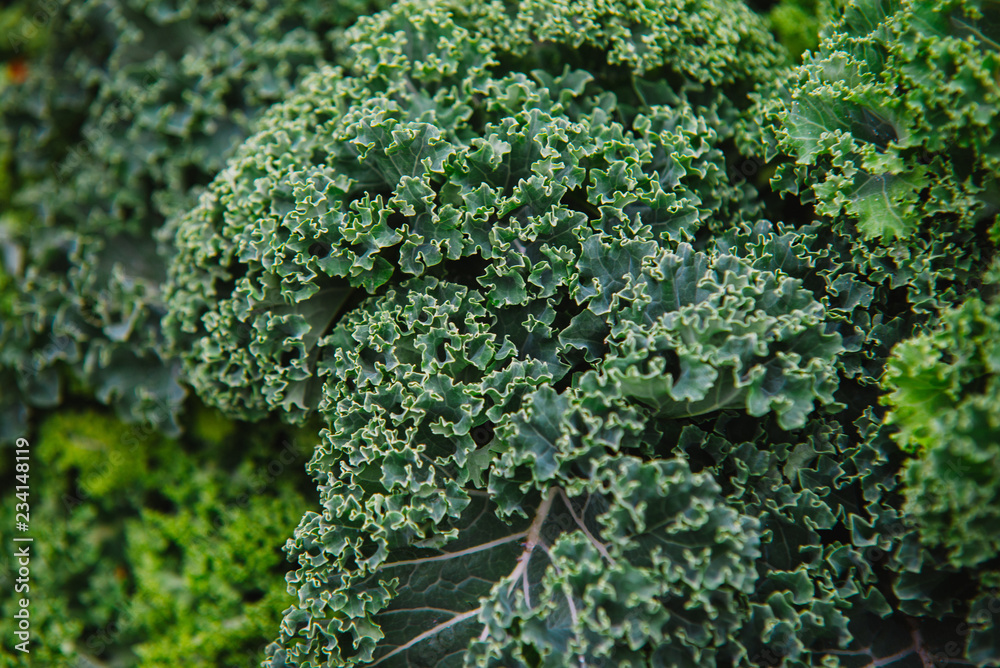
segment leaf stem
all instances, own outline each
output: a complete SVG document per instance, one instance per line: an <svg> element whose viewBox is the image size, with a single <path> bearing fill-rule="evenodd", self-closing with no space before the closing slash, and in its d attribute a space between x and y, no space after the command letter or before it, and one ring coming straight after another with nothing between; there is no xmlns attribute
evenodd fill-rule
<svg viewBox="0 0 1000 668"><path fill-rule="evenodd" d="M380 658L370 665L375 666L401 652L405 651L419 642L478 614L480 608L476 608L464 613L458 614L446 622L441 623L419 635Z"/></svg>
<svg viewBox="0 0 1000 668"><path fill-rule="evenodd" d="M524 548L513 571L506 577L510 582L508 589L508 595L517 581L521 579L525 592L525 600L530 608L530 599L529 584L527 580L527 571L531 556L534 550L540 543L540 537L541 529L547 517L559 489L558 487L551 487L539 506L535 516L527 531L523 533L525 539L523 544ZM479 637L479 641L484 641L488 636L489 628L485 626Z"/></svg>
<svg viewBox="0 0 1000 668"><path fill-rule="evenodd" d="M469 548L455 552L448 553L436 556L395 562L382 564L379 568L388 568L409 565L416 565L455 558L487 550L502 544L520 539L526 536L528 532L520 532Z"/></svg>
<svg viewBox="0 0 1000 668"><path fill-rule="evenodd" d="M563 489L557 488L559 495L569 511L571 516L587 538L599 552L610 564L614 564L615 561L606 548L604 544L597 540L588 529L582 519L578 517L571 504L570 500Z"/></svg>

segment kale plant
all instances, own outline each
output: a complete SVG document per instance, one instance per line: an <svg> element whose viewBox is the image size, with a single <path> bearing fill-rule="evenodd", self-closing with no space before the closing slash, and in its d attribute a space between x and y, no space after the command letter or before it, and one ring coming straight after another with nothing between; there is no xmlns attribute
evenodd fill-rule
<svg viewBox="0 0 1000 668"><path fill-rule="evenodd" d="M5 273L13 277L11 306L0 311L0 407L5 437L23 430L28 409L59 406L71 383L84 384L103 403L113 404L128 422L152 421L169 434L179 433L177 417L184 395L179 362L165 353L160 321L167 309L161 291L173 245L169 220L192 206L198 192L222 167L231 151L249 134L262 111L289 93L303 70L335 58L340 46L339 31L358 15L378 7L378 2L281 2L274 0L149 2L145 0L48 0L15 8L0 45L0 55L30 72L23 82L4 82L0 95L0 167L6 187L0 187L0 246Z"/></svg>
<svg viewBox="0 0 1000 668"><path fill-rule="evenodd" d="M288 597L262 661L265 668L368 666L917 667L1000 664L1000 347L1000 135L1000 5L994 0L785 0L781 3L677 0L413 0L346 4L250 2L234 6L93 1L78 11L106 35L81 68L106 74L73 78L75 96L25 88L0 110L18 129L3 136L21 182L1 192L13 208L0 240L10 270L0 283L4 374L27 354L36 365L0 409L22 421L25 406L56 406L67 384L115 406L128 420L149 419L149 405L168 406L158 428L174 431L186 388L230 418L317 432L306 469L318 493L286 543ZM133 87L141 67L158 66L158 84L130 96L133 123L104 134L89 169L62 183L42 173L72 156L31 112L40 101L77 119L80 133L115 112L114 96ZM159 535L183 536L182 521L149 513L153 538L132 534L150 595L170 598L152 563L187 573L206 558L199 548L180 564L155 554ZM146 620L165 619L185 643L183 658L239 654L183 625L184 602L148 607ZM248 641L225 601L212 628L241 646ZM148 661L170 661L170 644L146 641L135 650ZM221 553L247 555L243 540L260 533L233 531ZM49 46L55 70L77 51ZM275 509L300 498L282 488Z"/></svg>
<svg viewBox="0 0 1000 668"><path fill-rule="evenodd" d="M973 275L978 221L993 216L989 153L971 167L977 179L945 190L878 199L865 183L836 175L891 170L914 150L882 114L854 101L867 74L851 79L820 59L841 63L840 42L849 39L858 59L877 56L877 42L923 28L908 5L856 36L857 15L885 8L850 8L817 52L790 75L789 110L759 92L777 90L784 56L758 17L738 4L571 5L543 0L478 6L430 0L400 3L351 27L340 66L320 68L269 114L178 226L165 325L192 384L206 400L241 418L320 416L328 424L308 468L320 491L320 507L306 513L286 549L298 566L287 578L296 602L287 612L267 666L412 665L815 665L924 654L945 644L946 630L920 627L914 616L962 616L970 603L941 601L942 575L919 577L924 568L951 568L956 583L969 577L960 564L939 562L933 541L902 513L896 473L902 456L877 412L877 382L890 347L928 319L892 302L903 285L923 286L931 306L964 295L965 286L938 282ZM816 216L785 206L745 180L731 178L736 149L770 138L768 153L786 150L797 162L780 162L776 184L815 184ZM885 266L895 240L936 278ZM921 220L940 220L944 241L911 239ZM921 173L961 163L936 144L937 156ZM828 181L856 186L839 210ZM873 545L892 556L883 565L865 556ZM967 211L957 199L978 193L979 208ZM955 122L960 141L980 131ZM782 125L760 126L763 107ZM793 214L788 222L769 222L769 212ZM843 81L821 89L820 74ZM894 226L886 215L913 219Z"/></svg>

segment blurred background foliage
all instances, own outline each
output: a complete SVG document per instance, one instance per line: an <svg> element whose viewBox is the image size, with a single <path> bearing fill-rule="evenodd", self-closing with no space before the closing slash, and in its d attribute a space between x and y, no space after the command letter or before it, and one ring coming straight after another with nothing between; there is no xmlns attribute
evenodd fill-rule
<svg viewBox="0 0 1000 668"><path fill-rule="evenodd" d="M147 425L123 424L112 412L84 396L69 395L66 408L40 416L31 439L31 564L31 591L22 595L31 600L32 653L25 656L4 646L0 666L256 666L287 602L283 575L287 569L280 547L315 492L303 468L313 446L315 430L232 422L206 406L193 405L185 412L186 434L180 439L165 437ZM0 564L0 585L12 591L18 567L6 549ZM0 605L4 618L11 619L20 595L5 597ZM14 504L4 503L0 515L3 526L14 526ZM3 457L0 472L4 480L13 480L13 457Z"/></svg>

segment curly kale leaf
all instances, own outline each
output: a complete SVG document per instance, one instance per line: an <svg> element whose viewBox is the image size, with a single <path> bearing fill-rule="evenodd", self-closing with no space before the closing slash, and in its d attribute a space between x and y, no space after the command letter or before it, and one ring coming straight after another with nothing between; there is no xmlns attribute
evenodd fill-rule
<svg viewBox="0 0 1000 668"><path fill-rule="evenodd" d="M920 524L921 539L928 545L947 547L948 561L956 567L972 567L993 558L1000 547L1000 513L996 512L1000 494L1000 469L996 468L1000 452L1000 302L973 297L959 307L945 312L932 330L897 344L888 362L883 383L888 392L882 399L891 408L885 421L899 429L893 436L901 447L917 455L905 465L906 509Z"/></svg>
<svg viewBox="0 0 1000 668"><path fill-rule="evenodd" d="M201 2L197 0L121 2L51 0L27 4L4 16L3 70L25 69L24 81L0 81L0 208L6 272L14 279L17 299L0 332L3 349L18 352L2 360L5 391L19 394L9 414L24 413L24 406L49 407L71 387L85 390L112 405L130 422L149 422L176 435L184 392L179 361L166 350L160 322L169 306L162 289L172 248L173 217L193 207L202 188L218 174L267 108L289 94L308 66L334 60L344 44L338 33L357 16L379 8L380 1L346 0L335 2ZM6 262L12 246L20 261Z"/></svg>
<svg viewBox="0 0 1000 668"><path fill-rule="evenodd" d="M302 566L289 580L306 597L327 600L334 605L292 608L282 626L284 648L274 650L270 666L302 665L311 659L325 664L386 666L477 665L482 662L524 665L540 656L546 666L628 664L642 656L642 646L655 647L658 661L707 665L739 622L736 606L756 581L753 560L758 555L754 519L736 513L718 498L718 486L708 475L692 473L681 459L644 462L628 457L594 461L595 474L588 483L577 482L572 489L555 486L525 496L524 517L502 522L497 507L482 494L468 495L444 519L434 518L439 539L398 543L390 539L395 533L379 516L383 507L404 522L417 508L399 495L378 495L359 507L358 485L337 481L324 496L327 513L306 515L289 549Z"/></svg>
<svg viewBox="0 0 1000 668"><path fill-rule="evenodd" d="M843 349L840 334L827 332L826 310L799 281L779 273L758 270L735 255L695 252L690 245L681 243L676 252L663 251L656 255L627 242L607 245L593 264L586 256L580 263L582 278L592 273L623 277L599 290L607 304L611 293L624 304L619 308L589 306L589 314L577 317L578 327L590 326L593 338L604 338L610 350L600 369L610 390L639 401L664 418L690 417L728 408L744 408L754 417L776 410L781 426L790 429L802 426L816 399L830 405L838 378L835 362ZM592 324L606 311L607 328L603 332ZM626 257L633 257L631 264L620 264Z"/></svg>
<svg viewBox="0 0 1000 668"><path fill-rule="evenodd" d="M587 238L596 232L666 245L692 237L719 212L742 211L750 191L727 181L721 144L729 133L723 117L740 111L718 91L702 94L705 109L684 97L718 76L675 55L680 43L667 37L644 46L642 62L675 68L689 83L675 92L666 80L638 88L639 62L627 77L615 66L617 49L633 49L644 38L623 33L627 17L601 16L608 34L590 36L594 46L613 50L591 73L570 67L575 51L556 28L527 19L537 8L529 3L512 16L489 4L474 10L444 2L415 2L365 18L346 32L350 50L341 68L319 67L287 100L275 106L191 211L179 219L166 296L170 308L163 326L197 393L237 416L257 417L276 409L295 421L315 410L325 356L333 353L321 343L340 317L366 298L410 277L470 272L463 282L483 286L489 307L524 307L514 329L531 316L545 323L543 303L574 284L573 271ZM775 56L762 28L739 7L718 6L706 17L719 31L684 38L694 52L739 65L724 81L755 75ZM538 67L521 48L542 39L553 40L568 62ZM635 21L672 32L654 13L637 13ZM753 57L738 56L727 35L753 48ZM553 373L560 364L552 344L542 357Z"/></svg>
<svg viewBox="0 0 1000 668"><path fill-rule="evenodd" d="M940 3L910 2L879 2L864 0L850 4L815 52L796 68L784 93L777 135L781 148L796 159L780 167L774 182L788 190L810 189L819 214L852 218L863 236L891 242L894 238L909 239L927 230L938 236L971 229L980 221L993 219L1000 208L1000 195L995 176L1000 170L1000 136L996 133L1000 84L996 76L1000 31L995 3L978 0L952 0Z"/></svg>

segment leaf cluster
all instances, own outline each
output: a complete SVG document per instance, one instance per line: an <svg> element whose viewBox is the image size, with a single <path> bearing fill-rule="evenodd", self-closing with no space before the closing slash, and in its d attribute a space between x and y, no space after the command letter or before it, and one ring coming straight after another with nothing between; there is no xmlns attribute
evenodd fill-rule
<svg viewBox="0 0 1000 668"><path fill-rule="evenodd" d="M39 584L66 592L38 610L45 660L176 665L353 666L749 666L1000 665L1000 644L990 617L998 601L1000 322L996 269L983 273L998 244L998 8L994 0L787 0L777 4L718 1L437 0L219 3L91 0L61 9L24 50L26 65L43 76L4 82L0 110L0 436L22 434L35 409L62 408L38 423L46 515L82 485L91 499L68 507L43 560L80 556L64 571L50 569ZM282 422L300 426L309 446L292 454L317 491L310 502L290 478L260 486L254 472L289 463L273 450ZM188 388L220 414L195 408L180 440L178 413ZM285 583L275 536L289 536ZM130 428L90 402L112 405ZM24 4L0 19L20 25Z"/></svg>
<svg viewBox="0 0 1000 668"><path fill-rule="evenodd" d="M311 450L312 433L290 433L281 427L235 424L214 410L196 405L187 413L188 433L180 440L165 437L152 426L122 423L109 408L64 409L41 420L31 440L29 504L34 536L44 527L45 537L31 544L29 589L3 599L2 612L12 618L21 597L31 600L32 653L25 655L5 645L0 661L4 666L127 665L253 666L260 663L266 641L280 622L284 595L284 559L279 547L309 501L308 482L300 468ZM13 593L20 565L10 551L0 559L0 582ZM15 503L4 503L0 518L13 527ZM13 456L8 456L0 471L9 480L14 480Z"/></svg>

